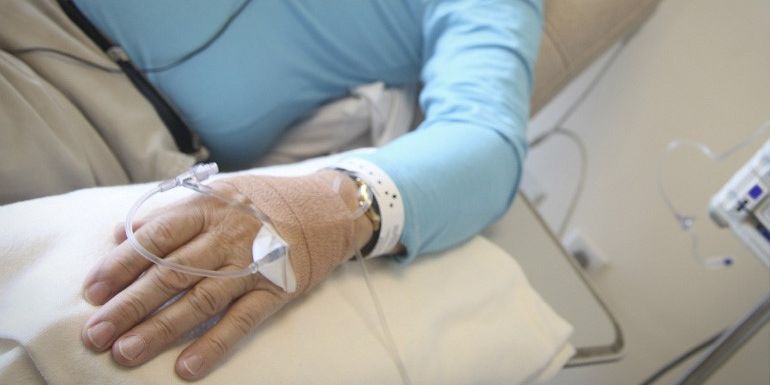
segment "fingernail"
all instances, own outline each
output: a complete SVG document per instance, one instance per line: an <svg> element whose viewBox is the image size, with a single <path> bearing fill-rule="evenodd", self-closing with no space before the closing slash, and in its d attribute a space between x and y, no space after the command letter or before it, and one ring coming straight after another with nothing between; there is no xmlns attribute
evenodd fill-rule
<svg viewBox="0 0 770 385"><path fill-rule="evenodd" d="M182 362L184 367L191 376L196 376L202 367L203 360L202 360L201 356L196 354L186 358Z"/></svg>
<svg viewBox="0 0 770 385"><path fill-rule="evenodd" d="M134 335L121 340L118 343L118 349L121 355L125 358L129 360L134 360L144 351L145 347L145 343L141 337Z"/></svg>
<svg viewBox="0 0 770 385"><path fill-rule="evenodd" d="M102 281L90 285L85 291L85 297L88 302L94 305L98 305L103 303L106 300L110 293L110 289L106 283Z"/></svg>
<svg viewBox="0 0 770 385"><path fill-rule="evenodd" d="M102 349L108 344L116 330L114 324L108 321L102 321L87 329L87 335L92 344L97 348Z"/></svg>

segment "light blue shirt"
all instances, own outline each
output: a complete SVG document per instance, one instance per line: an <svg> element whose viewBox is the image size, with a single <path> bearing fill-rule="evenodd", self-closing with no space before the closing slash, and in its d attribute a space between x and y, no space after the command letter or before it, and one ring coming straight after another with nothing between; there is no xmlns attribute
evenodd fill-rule
<svg viewBox="0 0 770 385"><path fill-rule="evenodd" d="M400 189L405 207L405 223L402 239L410 259L419 254L441 250L464 241L504 214L515 195L526 151L526 134L533 72L542 25L542 3L538 0L371 0L253 0L208 49L167 71L146 74L151 83L160 90L211 151L213 160L230 169L246 166L261 156L287 127L328 100L345 96L357 85L380 81L393 86L423 82L420 103L426 118L419 128L365 157L388 173ZM138 68L156 68L172 63L210 39L244 0L172 0L145 2L114 0L77 0L77 7L109 38L123 47Z"/></svg>

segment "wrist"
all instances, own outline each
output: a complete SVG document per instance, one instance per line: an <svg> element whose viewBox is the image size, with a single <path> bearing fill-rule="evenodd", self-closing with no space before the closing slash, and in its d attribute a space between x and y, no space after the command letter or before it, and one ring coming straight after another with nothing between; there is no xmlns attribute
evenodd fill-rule
<svg viewBox="0 0 770 385"><path fill-rule="evenodd" d="M358 186L354 180L346 173L338 170L323 170L318 173L327 173L334 175L333 180L339 177L340 182L339 189L340 196L345 204L350 210L351 213L357 210L359 206L359 197ZM365 215L361 215L353 220L353 226L354 230L353 239L353 244L354 250L361 250L372 238L374 231L374 226L371 220Z"/></svg>
<svg viewBox="0 0 770 385"><path fill-rule="evenodd" d="M357 185L365 184L371 196L372 209L366 213L374 225L374 235L363 251L365 258L403 253L404 249L399 243L404 225L404 207L400 191L394 181L385 171L375 164L364 159L356 158L347 158L333 164L333 168L350 175Z"/></svg>
<svg viewBox="0 0 770 385"><path fill-rule="evenodd" d="M291 267L296 285L293 295L299 295L317 284L337 266L348 259L357 245L367 235L360 236L353 231L359 227L366 231L366 223L356 225L351 215L356 206L355 199L356 194L355 187L346 183L346 178L334 174L315 173L298 177L283 177L260 175L234 177L228 180L271 221L278 234L289 247L287 273Z"/></svg>
<svg viewBox="0 0 770 385"><path fill-rule="evenodd" d="M327 169L328 170L321 170L312 175L317 175L328 181L330 189L335 180L339 179L339 195L345 205L351 213L358 209L359 201L357 184L345 172ZM364 214L353 220L353 236L351 254L353 250L361 250L372 238L374 231L374 226L370 219ZM231 181L218 181L214 183L225 183L231 187L243 193L249 199L254 200L260 194L257 194L254 187L259 184L258 180L263 176L249 176L247 177L238 177L234 178L239 182L236 187Z"/></svg>
<svg viewBox="0 0 770 385"><path fill-rule="evenodd" d="M369 241L373 235L373 225L371 221L367 216L361 216L355 219L354 224L354 240L355 250L361 250Z"/></svg>

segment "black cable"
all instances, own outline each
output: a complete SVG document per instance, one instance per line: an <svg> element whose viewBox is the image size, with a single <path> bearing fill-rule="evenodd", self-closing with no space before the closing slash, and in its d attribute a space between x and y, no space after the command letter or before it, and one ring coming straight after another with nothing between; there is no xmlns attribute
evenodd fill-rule
<svg viewBox="0 0 770 385"><path fill-rule="evenodd" d="M80 11L72 0L59 0L58 2L67 16L100 48L117 64L117 68L103 65L55 48L35 46L8 50L11 54L22 55L41 53L46 53L60 56L99 71L114 74L125 74L138 91L149 101L171 134L180 151L190 154L198 154L201 148L199 139L174 109L142 74L155 73L166 71L182 64L209 48L231 25L234 20L241 15L245 8L250 4L252 0L243 0L235 11L231 13L217 31L196 48L170 63L158 67L148 68L136 68L127 56L119 46L114 46Z"/></svg>
<svg viewBox="0 0 770 385"><path fill-rule="evenodd" d="M253 0L244 0L235 11L227 19L213 35L202 44L173 62L161 66L148 68L138 68L138 71L144 73L156 73L168 70L184 63L209 48L229 27L232 23ZM9 50L8 52L19 55L38 53L48 53L62 56L82 64L101 71L109 73L123 73L123 71L119 68L105 66L97 63L77 56L64 51L48 47L41 47L35 46Z"/></svg>
<svg viewBox="0 0 770 385"><path fill-rule="evenodd" d="M233 12L215 34L211 36L208 40L198 47L176 60L168 64L152 68L140 68L139 70L144 73L153 73L162 72L175 67L187 61L207 49L228 29L230 25L243 11L251 2L253 0L244 0L235 12Z"/></svg>
<svg viewBox="0 0 770 385"><path fill-rule="evenodd" d="M646 379L641 385L651 385L671 370L677 367L704 349L715 343L726 331L722 330L706 340L688 350L669 362Z"/></svg>

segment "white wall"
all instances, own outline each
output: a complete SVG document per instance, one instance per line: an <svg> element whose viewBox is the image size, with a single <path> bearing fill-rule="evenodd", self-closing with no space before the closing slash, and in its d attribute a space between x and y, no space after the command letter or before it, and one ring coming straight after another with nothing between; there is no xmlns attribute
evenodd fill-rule
<svg viewBox="0 0 770 385"><path fill-rule="evenodd" d="M702 248L715 253L732 253L739 258L735 267L722 271L709 271L694 263L688 238L680 232L657 194L654 169L660 153L672 138L693 138L720 150L731 146L770 118L770 3L766 0L664 0L649 22L633 38L598 87L565 126L582 136L590 150L587 186L572 223L592 238L611 259L611 266L593 277L624 327L627 339L627 356L621 363L562 371L551 384L638 384L651 372L686 349L735 321L770 289L770 271L741 246L728 231L715 229L704 216L699 227L706 240ZM687 151L674 156L667 171L674 200L702 217L710 195L757 149L759 142L723 164L715 164ZM527 166L549 193L539 210L553 227L560 221L577 178L577 152L567 140L557 137L530 152ZM770 325L711 380L708 384L770 384ZM531 136L546 129L564 109L597 68L593 66L533 121ZM670 383L679 371L659 383Z"/></svg>

